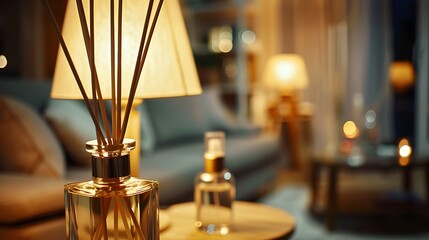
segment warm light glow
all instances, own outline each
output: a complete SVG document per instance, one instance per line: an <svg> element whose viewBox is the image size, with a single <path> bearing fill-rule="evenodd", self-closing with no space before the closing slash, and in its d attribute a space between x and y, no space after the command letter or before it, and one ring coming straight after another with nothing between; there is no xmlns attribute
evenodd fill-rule
<svg viewBox="0 0 429 240"><path fill-rule="evenodd" d="M151 98L175 96L192 95L202 93L195 64L182 13L178 0L164 1L149 48L136 93L135 98ZM129 0L123 2L122 61L122 95L125 99L129 94L132 81L143 28L145 20L145 14L148 6L147 1ZM95 57L97 72L101 87L103 98L111 99L111 52L110 29L110 1L95 1L96 10L94 14ZM91 73L77 8L76 1L68 1L63 25L62 34L86 91L91 98ZM59 49L52 85L51 97L63 99L82 99L81 94L62 50ZM85 11L89 12L89 0L83 1ZM115 38L119 37L116 26L115 28ZM118 9L118 0L115 0L115 9ZM115 46L115 55L118 55L118 46ZM114 24L117 26L118 20L116 15ZM116 38L115 44L119 43Z"/></svg>
<svg viewBox="0 0 429 240"><path fill-rule="evenodd" d="M278 77L280 81L288 82L293 81L293 78L297 71L297 70L294 64L290 62L278 62L276 66L275 67L275 72Z"/></svg>
<svg viewBox="0 0 429 240"><path fill-rule="evenodd" d="M270 88L277 89L281 91L285 95L290 95L292 91L306 88L308 85L308 79L307 72L304 60L300 55L294 54L279 54L271 57L267 63L263 77L265 84Z"/></svg>
<svg viewBox="0 0 429 240"><path fill-rule="evenodd" d="M5 55L0 55L0 69L5 68L7 65L7 59Z"/></svg>
<svg viewBox="0 0 429 240"><path fill-rule="evenodd" d="M414 68L411 62L407 61L397 61L391 63L389 70L390 79L393 86L397 91L402 91L414 85L415 74L414 73Z"/></svg>
<svg viewBox="0 0 429 240"><path fill-rule="evenodd" d="M195 221L194 225L196 228L200 228L202 226L202 222L200 221Z"/></svg>
<svg viewBox="0 0 429 240"><path fill-rule="evenodd" d="M405 166L409 165L410 161L410 157L412 152L412 147L411 147L408 139L404 138L400 140L400 141L398 144L398 151L399 157L398 162L400 166Z"/></svg>
<svg viewBox="0 0 429 240"><path fill-rule="evenodd" d="M408 139L404 138L403 140L402 138L398 145L398 151L400 156L403 157L409 157L411 155L412 151L412 149L409 143Z"/></svg>
<svg viewBox="0 0 429 240"><path fill-rule="evenodd" d="M228 39L221 39L219 42L219 48L220 52L227 53L231 51L233 47L233 45L232 40Z"/></svg>
<svg viewBox="0 0 429 240"><path fill-rule="evenodd" d="M344 135L348 138L356 138L358 135L359 131L356 125L353 121L347 121L343 126L343 131Z"/></svg>
<svg viewBox="0 0 429 240"><path fill-rule="evenodd" d="M201 175L201 179L206 182L210 182L214 179L213 178L212 174L208 173L202 173Z"/></svg>
<svg viewBox="0 0 429 240"><path fill-rule="evenodd" d="M219 52L226 53L230 52L233 48L233 41L232 28L227 25L223 25L225 26L215 27L211 28L209 35L209 48L212 52L219 53Z"/></svg>
<svg viewBox="0 0 429 240"><path fill-rule="evenodd" d="M410 162L410 158L408 157L400 157L399 160L399 165L401 166L405 166L409 165Z"/></svg>
<svg viewBox="0 0 429 240"><path fill-rule="evenodd" d="M406 145L402 146L399 150L399 155L402 157L406 157L410 156L410 155L412 151L410 146Z"/></svg>
<svg viewBox="0 0 429 240"><path fill-rule="evenodd" d="M229 228L227 227L221 227L220 232L221 235L227 235L229 232Z"/></svg>

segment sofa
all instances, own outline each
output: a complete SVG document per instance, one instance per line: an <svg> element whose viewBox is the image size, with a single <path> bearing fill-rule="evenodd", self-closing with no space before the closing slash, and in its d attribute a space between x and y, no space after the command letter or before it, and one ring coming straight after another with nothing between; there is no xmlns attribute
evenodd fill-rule
<svg viewBox="0 0 429 240"><path fill-rule="evenodd" d="M54 100L49 97L51 81L38 82L12 79L0 79L0 239L65 239L65 230L63 188L64 183L91 179L90 156L84 149L84 143L95 138L95 130L84 104L79 100ZM161 206L166 207L175 203L192 200L194 177L203 169L204 133L212 130L224 131L226 135L226 166L236 177L237 199L244 200L252 200L273 184L280 166L278 136L265 133L251 124L238 122L235 118L223 105L217 88L206 88L201 95L176 98L147 99L138 107L141 115L141 141L136 143L141 145L140 177L160 181L159 193Z"/></svg>

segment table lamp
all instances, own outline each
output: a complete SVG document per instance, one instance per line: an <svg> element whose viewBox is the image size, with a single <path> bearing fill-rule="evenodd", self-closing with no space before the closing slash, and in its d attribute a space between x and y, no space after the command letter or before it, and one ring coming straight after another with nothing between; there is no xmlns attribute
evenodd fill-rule
<svg viewBox="0 0 429 240"><path fill-rule="evenodd" d="M263 80L266 86L279 92L281 96L281 102L279 112L283 121L287 121L289 124L289 136L291 147L291 154L296 164L300 163L300 156L298 142L299 142L298 115L298 90L302 90L308 86L308 78L304 60L299 54L278 54L270 57L266 65Z"/></svg>
<svg viewBox="0 0 429 240"><path fill-rule="evenodd" d="M191 49L179 4L175 1L168 0L160 13L147 55L145 64L139 80L139 85L136 90L130 114L126 137L140 141L140 117L137 107L143 99L148 98L166 97L199 94L201 90ZM118 108L118 104L123 104L121 118L123 119L129 95L137 58L142 30L146 20L145 12L147 11L149 1L128 0L123 2L122 37L120 44L119 39L111 38L110 1L95 1L94 26L94 54L97 78L100 84L103 99L112 99L112 113L116 114L111 118L112 126L116 126L116 121L121 121L114 110ZM65 15L62 32L71 56L75 61L76 68L86 92L90 93L92 84L91 69L82 30L78 8L76 1L69 1ZM82 95L63 52L59 49L54 73L51 97L61 99L82 99ZM137 177L139 172L140 144L137 144L131 155L131 174ZM118 84L111 84L115 79L121 82L121 91L115 96L112 92L118 91ZM88 10L90 1L84 1L81 7ZM118 22L116 21L114 28L114 35L118 37ZM119 129L112 129L112 137ZM118 9L118 0L116 0L114 9ZM113 98L122 98L121 103ZM112 50L111 42L115 45Z"/></svg>
<svg viewBox="0 0 429 240"><path fill-rule="evenodd" d="M159 220L158 181L139 179L130 175L138 176L138 152L130 164L130 153L136 146L135 141L125 137L126 133L137 136L135 140L140 140L138 127L139 123L135 105L139 103L139 99L189 95L202 93L190 45L178 0L150 0L146 1L134 0L84 0L68 1L62 32L60 30L47 0L44 0L45 6L61 46L58 54L51 93L51 98L68 99L84 99L97 133L96 140L86 142L86 150L91 154L92 172L92 180L88 181L66 184L64 188L65 200L66 234L68 239L159 239ZM111 130L105 100L110 98L111 108ZM127 130L128 122L134 125Z"/></svg>

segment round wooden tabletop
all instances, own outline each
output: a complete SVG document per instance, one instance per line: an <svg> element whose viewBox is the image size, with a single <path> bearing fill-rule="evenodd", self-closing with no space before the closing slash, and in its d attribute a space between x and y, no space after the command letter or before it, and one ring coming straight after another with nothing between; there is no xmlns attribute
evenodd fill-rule
<svg viewBox="0 0 429 240"><path fill-rule="evenodd" d="M231 231L226 235L211 235L197 230L194 226L194 222L196 214L196 208L194 202L183 203L174 205L166 210L170 220L170 224L168 228L161 232L161 240L189 240L196 239L200 240L209 239L232 239L236 240L269 239L288 239L292 234L296 226L296 222L293 216L283 210L261 204L248 202L236 201L233 206L234 216L234 222L231 227Z"/></svg>

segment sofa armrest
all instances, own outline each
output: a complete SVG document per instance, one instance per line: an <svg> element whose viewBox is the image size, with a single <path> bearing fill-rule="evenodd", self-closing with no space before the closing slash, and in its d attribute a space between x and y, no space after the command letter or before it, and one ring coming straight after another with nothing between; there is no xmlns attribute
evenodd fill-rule
<svg viewBox="0 0 429 240"><path fill-rule="evenodd" d="M0 201L0 223L9 225L14 223L25 222L40 217L47 216L64 212L64 180L58 179L12 173L0 172Z"/></svg>

